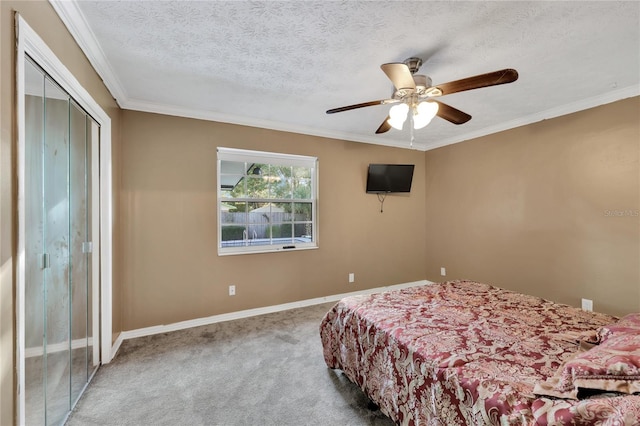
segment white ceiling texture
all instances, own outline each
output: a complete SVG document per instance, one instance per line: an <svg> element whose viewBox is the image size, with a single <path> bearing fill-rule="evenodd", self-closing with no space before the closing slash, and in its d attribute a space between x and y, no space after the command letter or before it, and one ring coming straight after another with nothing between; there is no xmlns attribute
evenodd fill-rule
<svg viewBox="0 0 640 426"><path fill-rule="evenodd" d="M326 109L391 97L393 85L380 68L382 63L401 62L414 55L424 61L418 73L430 76L435 85L505 68L516 68L520 78L512 83L446 95L438 99L473 116L470 121L459 126L437 117L427 127L415 131L414 149L427 150L600 105L640 94L640 2L602 1L472 1L104 1L76 0L51 2L122 108L204 119L391 146L411 147L409 126L378 135L374 132L387 116L390 105L379 105L328 115Z"/></svg>

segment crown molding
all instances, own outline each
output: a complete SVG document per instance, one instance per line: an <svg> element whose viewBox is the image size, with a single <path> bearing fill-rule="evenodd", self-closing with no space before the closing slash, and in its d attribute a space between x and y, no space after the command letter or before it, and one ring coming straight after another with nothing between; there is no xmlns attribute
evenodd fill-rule
<svg viewBox="0 0 640 426"><path fill-rule="evenodd" d="M102 79L105 85L120 106L127 103L128 98L124 87L111 66L104 53L93 32L87 23L85 18L78 5L77 1L71 0L48 0L93 67Z"/></svg>
<svg viewBox="0 0 640 426"><path fill-rule="evenodd" d="M562 116L640 95L640 86L635 85L607 92L607 93L560 106L493 126L486 127L473 132L465 133L455 137L431 143L415 143L411 148L406 140L381 140L372 136L356 135L344 132L325 131L315 128L293 125L286 123L255 119L203 110L186 108L137 100L130 100L122 108L138 111L233 124L308 135L327 138L387 146L420 151L426 151L478 138L545 120Z"/></svg>
<svg viewBox="0 0 640 426"><path fill-rule="evenodd" d="M343 132L327 131L312 127L293 125L289 123L258 119L200 109L196 109L133 99L129 99L126 104L120 106L124 109L187 118L197 119L259 128L319 137L395 147L406 149L410 148L407 140L383 140L377 139L373 136L359 135ZM414 144L414 149L424 151L421 145Z"/></svg>
<svg viewBox="0 0 640 426"><path fill-rule="evenodd" d="M635 85L611 91L604 94L595 96L578 101L552 108L546 110L538 113L523 117L493 126L487 127L474 132L467 133L454 138L446 139L435 144L431 144L426 147L425 151L477 138L546 120L593 108L610 103L640 95L640 85Z"/></svg>

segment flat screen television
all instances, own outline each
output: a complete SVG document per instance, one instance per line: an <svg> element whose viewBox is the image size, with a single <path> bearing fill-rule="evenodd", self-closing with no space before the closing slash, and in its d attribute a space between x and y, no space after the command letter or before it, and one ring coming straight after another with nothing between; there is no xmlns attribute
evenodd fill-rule
<svg viewBox="0 0 640 426"><path fill-rule="evenodd" d="M368 169L366 193L410 193L414 168L414 164L370 164Z"/></svg>

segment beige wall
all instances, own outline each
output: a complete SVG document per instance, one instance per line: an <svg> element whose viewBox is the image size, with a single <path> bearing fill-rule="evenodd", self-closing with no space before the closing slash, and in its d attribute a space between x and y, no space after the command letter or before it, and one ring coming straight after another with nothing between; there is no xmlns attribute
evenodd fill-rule
<svg viewBox="0 0 640 426"><path fill-rule="evenodd" d="M123 113L122 189L119 215L122 219L121 265L123 329L127 330L362 289L423 279L469 278L579 306L581 297L594 299L595 310L617 314L640 310L640 218L634 216L640 207L638 97L425 153L339 141L239 126L127 111ZM215 147L233 147L318 156L320 160L320 249L313 251L218 257L216 252L215 179ZM371 162L408 162L418 164L411 197L390 196L381 215L376 197L364 193L366 165ZM631 216L606 217L605 210L631 212ZM348 272L356 272L356 285L346 284ZM238 296L228 297L227 286L237 285ZM440 266L447 267L447 278L439 276Z"/></svg>
<svg viewBox="0 0 640 426"><path fill-rule="evenodd" d="M447 278L468 278L578 306L581 298L594 299L594 310L619 315L640 310L640 187L640 98L636 97L596 108L427 152L425 157L426 169L426 279L440 280L440 267L447 267ZM623 216L608 216L606 211L622 212Z"/></svg>
<svg viewBox="0 0 640 426"><path fill-rule="evenodd" d="M119 108L48 2L44 1L13 1L1 0L0 5L0 180L0 376L0 424L8 425L13 423L15 398L15 320L14 298L15 294L15 277L13 253L15 245L15 205L14 192L17 184L13 178L14 174L15 146L16 135L14 125L16 119L14 106L15 88L15 46L14 11L17 11L47 44L84 87L110 116L112 121L114 168L114 188L119 187L118 174ZM114 307L119 308L119 290L116 276L114 294ZM119 314L114 314L114 330L119 331L121 326ZM114 227L118 226L117 216Z"/></svg>
<svg viewBox="0 0 640 426"><path fill-rule="evenodd" d="M123 111L122 188L119 214L122 218L121 271L123 294L123 328L128 330L246 309L273 305L363 289L424 279L424 152L369 145L233 125L128 111ZM216 203L216 150L218 146L317 156L319 160L319 249L295 252L223 256L217 256ZM407 196L388 196L382 214L376 196L365 193L366 168L372 162L415 163L416 167L412 192ZM237 296L228 296L229 284L237 285ZM355 272L356 283L347 284L349 272Z"/></svg>

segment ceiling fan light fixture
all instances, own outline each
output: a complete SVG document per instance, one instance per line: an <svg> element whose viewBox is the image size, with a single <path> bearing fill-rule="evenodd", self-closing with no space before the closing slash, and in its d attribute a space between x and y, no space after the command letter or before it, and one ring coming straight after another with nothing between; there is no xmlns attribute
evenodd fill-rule
<svg viewBox="0 0 640 426"><path fill-rule="evenodd" d="M438 112L439 106L437 103L433 102L423 101L416 106L414 110L413 123L414 129L420 129L428 125Z"/></svg>
<svg viewBox="0 0 640 426"><path fill-rule="evenodd" d="M397 104L391 107L389 111L389 118L387 121L394 129L401 130L406 119L409 111L409 106L404 103L400 103L402 104Z"/></svg>

